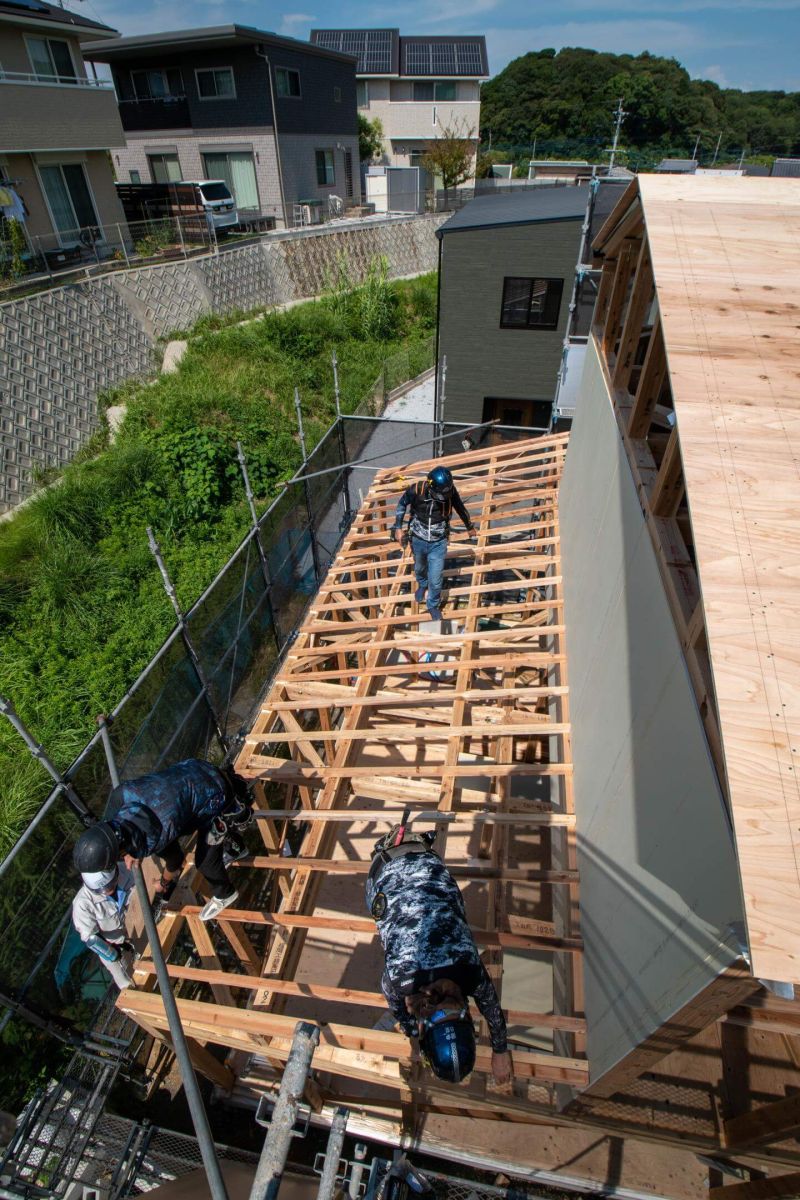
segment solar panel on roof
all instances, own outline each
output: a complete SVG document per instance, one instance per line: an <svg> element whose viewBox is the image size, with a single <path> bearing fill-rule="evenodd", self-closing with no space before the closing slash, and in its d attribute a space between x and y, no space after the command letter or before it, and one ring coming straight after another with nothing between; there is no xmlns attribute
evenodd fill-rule
<svg viewBox="0 0 800 1200"><path fill-rule="evenodd" d="M482 48L480 42L464 42L456 44L456 53L458 65L458 73L469 74L481 74L484 70L482 55Z"/></svg>
<svg viewBox="0 0 800 1200"><path fill-rule="evenodd" d="M387 30L330 30L316 32L316 44L324 48L358 57L357 71L365 73L390 73L392 66L392 33Z"/></svg>
<svg viewBox="0 0 800 1200"><path fill-rule="evenodd" d="M409 75L481 75L484 71L481 43L477 41L455 42L404 42L404 72Z"/></svg>

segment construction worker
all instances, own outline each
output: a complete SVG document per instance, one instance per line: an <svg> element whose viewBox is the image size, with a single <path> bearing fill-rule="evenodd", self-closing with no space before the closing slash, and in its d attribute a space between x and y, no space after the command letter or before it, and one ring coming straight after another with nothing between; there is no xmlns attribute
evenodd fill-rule
<svg viewBox="0 0 800 1200"><path fill-rule="evenodd" d="M73 899L72 908L73 924L82 941L97 955L119 989L123 990L135 986L128 971L134 947L126 940L124 913L133 883L131 872L124 866L115 866L109 870L82 873L83 884Z"/></svg>
<svg viewBox="0 0 800 1200"><path fill-rule="evenodd" d="M407 508L411 510L409 530L417 585L415 600L420 604L427 594L427 607L432 620L441 620L440 599L449 532L449 519L453 509L458 514L471 538L476 537L476 532L468 513L455 486L452 474L448 468L439 465L431 470L426 479L411 485L403 492L398 503L391 538L398 543L402 538L401 531Z"/></svg>
<svg viewBox="0 0 800 1200"><path fill-rule="evenodd" d="M111 792L109 803L114 814L109 820L95 823L80 836L74 850L74 864L81 873L110 871L121 858L129 868L151 854L160 855L165 866L153 900L161 907L168 901L180 876L185 857L178 838L197 832L195 863L212 888L212 897L198 914L203 922L211 919L238 898L226 869L226 862L234 861L245 853L245 846L237 837L253 816L246 781L229 768L221 770L206 762L191 758L158 772L122 783Z"/></svg>
<svg viewBox="0 0 800 1200"><path fill-rule="evenodd" d="M366 904L376 923L386 962L380 986L396 1021L411 1040L418 1039L421 1053L437 1077L450 1082L460 1082L472 1071L475 1060L475 1035L467 999L472 995L489 1026L492 1049L492 1073L498 1086L511 1082L512 1065L507 1046L506 1022L493 984L480 959L467 919L461 892L441 859L431 848L435 833L409 834L404 821L376 843L366 887Z"/></svg>

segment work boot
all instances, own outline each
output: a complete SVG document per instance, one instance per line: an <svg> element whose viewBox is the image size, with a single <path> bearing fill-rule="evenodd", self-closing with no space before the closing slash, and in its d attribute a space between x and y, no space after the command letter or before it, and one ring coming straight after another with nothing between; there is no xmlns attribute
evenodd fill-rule
<svg viewBox="0 0 800 1200"><path fill-rule="evenodd" d="M205 905L199 914L199 920L206 922L218 916L219 913L231 905L237 900L239 894L236 890L226 897L212 897Z"/></svg>

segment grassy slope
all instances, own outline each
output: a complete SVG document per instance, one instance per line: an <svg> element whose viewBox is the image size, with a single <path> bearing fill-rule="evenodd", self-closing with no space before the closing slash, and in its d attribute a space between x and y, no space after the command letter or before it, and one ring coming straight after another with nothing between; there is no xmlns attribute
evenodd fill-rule
<svg viewBox="0 0 800 1200"><path fill-rule="evenodd" d="M243 441L255 494L264 504L300 463L292 389L301 388L308 445L313 446L334 417L330 351L337 347L344 411L353 410L379 373L383 358L431 333L435 325L435 276L413 282L373 287L310 304L192 342L178 374L121 389L129 411L117 441L97 456L66 468L58 485L41 493L9 523L0 526L0 691L10 697L24 720L61 767L67 765L94 731L94 715L112 708L173 626L173 614L147 546L146 525L154 526L182 604L191 605L247 531L248 519L235 452L235 439ZM47 782L6 721L0 719L0 854L4 853L47 793Z"/></svg>

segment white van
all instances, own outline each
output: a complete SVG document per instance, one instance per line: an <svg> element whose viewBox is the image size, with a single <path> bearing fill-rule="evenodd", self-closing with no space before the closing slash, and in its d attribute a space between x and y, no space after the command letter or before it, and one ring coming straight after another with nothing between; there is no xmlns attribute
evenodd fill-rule
<svg viewBox="0 0 800 1200"><path fill-rule="evenodd" d="M190 186L197 189L195 196L205 211L208 221L217 229L225 228L239 224L239 219L236 204L226 182L222 180L200 180L198 181L183 181L173 186L180 190L182 186Z"/></svg>

